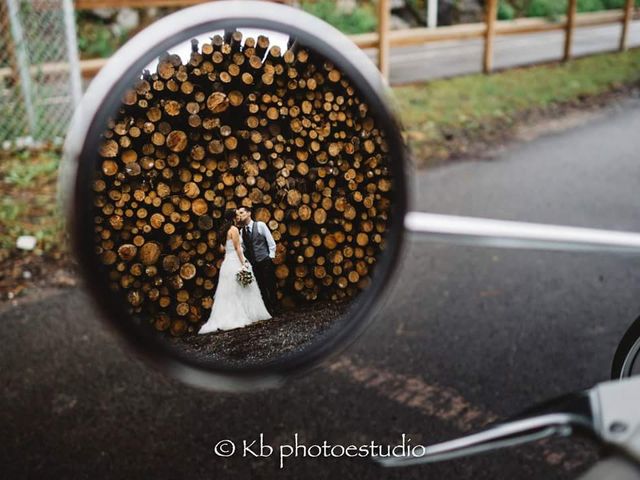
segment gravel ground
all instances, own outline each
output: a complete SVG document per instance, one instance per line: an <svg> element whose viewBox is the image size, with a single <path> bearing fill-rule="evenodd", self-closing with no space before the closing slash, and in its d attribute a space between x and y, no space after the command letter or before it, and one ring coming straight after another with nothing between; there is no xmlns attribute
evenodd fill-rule
<svg viewBox="0 0 640 480"><path fill-rule="evenodd" d="M234 364L259 363L273 359L283 354L302 349L307 344L327 329L342 313L348 304L337 304L333 302L326 302L283 312L268 320L261 321L243 328L199 335L194 335L169 339L176 348L185 351L201 361L227 361Z"/></svg>

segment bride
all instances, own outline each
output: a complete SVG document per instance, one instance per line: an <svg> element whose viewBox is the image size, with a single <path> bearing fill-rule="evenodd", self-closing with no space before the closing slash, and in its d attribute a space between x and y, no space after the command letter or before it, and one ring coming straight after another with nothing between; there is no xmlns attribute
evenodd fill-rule
<svg viewBox="0 0 640 480"><path fill-rule="evenodd" d="M236 213L235 209L225 211L224 220L219 237L221 241L226 238L225 249L225 256L219 271L218 282L214 298L214 303L209 318L200 330L199 334L213 332L217 330L230 330L246 326L256 321L270 319L270 315L266 308L250 264L244 256L239 229L234 224ZM253 280L248 286L243 286L236 280L236 274L243 268L248 269L253 274Z"/></svg>

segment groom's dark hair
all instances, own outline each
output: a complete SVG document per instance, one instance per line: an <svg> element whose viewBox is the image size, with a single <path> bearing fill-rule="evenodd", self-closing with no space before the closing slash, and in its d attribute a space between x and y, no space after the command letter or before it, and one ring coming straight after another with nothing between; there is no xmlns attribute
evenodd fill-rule
<svg viewBox="0 0 640 480"><path fill-rule="evenodd" d="M245 206L241 206L237 208L239 209L237 210L243 209L247 211L248 213L252 215L253 213L252 208L250 207Z"/></svg>

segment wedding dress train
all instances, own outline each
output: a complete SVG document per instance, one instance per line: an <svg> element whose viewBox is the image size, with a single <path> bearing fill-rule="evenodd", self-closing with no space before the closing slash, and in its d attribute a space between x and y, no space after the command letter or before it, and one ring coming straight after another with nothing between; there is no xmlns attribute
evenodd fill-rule
<svg viewBox="0 0 640 480"><path fill-rule="evenodd" d="M229 330L246 326L254 322L271 318L262 298L255 276L251 267L249 268L253 275L253 280L248 286L243 286L236 280L236 275L242 266L234 248L232 239L228 239L225 245L225 256L219 271L218 282L214 298L214 303L209 318L198 333L200 334L212 332L219 330Z"/></svg>

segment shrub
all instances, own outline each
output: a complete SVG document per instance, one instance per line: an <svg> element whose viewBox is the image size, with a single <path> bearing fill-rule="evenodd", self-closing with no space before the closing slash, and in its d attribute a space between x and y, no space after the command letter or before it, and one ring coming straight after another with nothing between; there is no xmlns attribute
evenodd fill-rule
<svg viewBox="0 0 640 480"><path fill-rule="evenodd" d="M505 0L500 0L498 7L497 16L498 20L510 20L515 18L515 11L514 7Z"/></svg>
<svg viewBox="0 0 640 480"><path fill-rule="evenodd" d="M605 6L603 0L578 0L577 5L577 12L589 12L605 10Z"/></svg>
<svg viewBox="0 0 640 480"><path fill-rule="evenodd" d="M316 16L329 23L346 34L354 34L370 32L375 30L377 26L377 15L372 5L368 4L359 6L352 12L348 14L338 11L334 1L330 0L321 0L317 1L303 1L301 5L304 10Z"/></svg>
<svg viewBox="0 0 640 480"><path fill-rule="evenodd" d="M544 17L553 18L565 13L567 9L567 4L566 0L531 0L526 9L525 13L527 17Z"/></svg>
<svg viewBox="0 0 640 480"><path fill-rule="evenodd" d="M602 0L605 9L620 9L624 8L625 4L625 0ZM640 0L636 0L635 3L636 6L640 6Z"/></svg>
<svg viewBox="0 0 640 480"><path fill-rule="evenodd" d="M553 18L566 13L568 4L566 0L530 0L524 11L525 15L529 17L544 17ZM591 12L609 9L619 9L623 8L625 4L625 0L577 0L577 12ZM640 0L635 0L636 6L640 6Z"/></svg>
<svg viewBox="0 0 640 480"><path fill-rule="evenodd" d="M111 56L126 39L126 31L118 34L110 27L109 22L95 17L85 12L78 12L77 19L78 47L82 58L93 58L97 57L104 58Z"/></svg>

